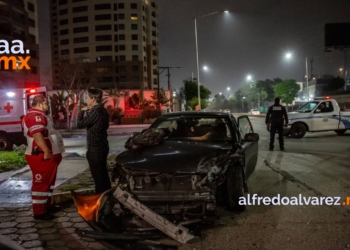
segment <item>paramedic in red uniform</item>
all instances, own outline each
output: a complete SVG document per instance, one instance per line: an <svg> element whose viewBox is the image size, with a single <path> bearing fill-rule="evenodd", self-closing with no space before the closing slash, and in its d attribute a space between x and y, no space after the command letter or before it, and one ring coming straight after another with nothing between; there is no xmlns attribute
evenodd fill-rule
<svg viewBox="0 0 350 250"><path fill-rule="evenodd" d="M56 179L57 169L62 159L62 153L64 150L62 138L58 132L53 128L51 120L45 116L48 114L49 108L47 100L43 95L38 95L33 98L32 105L25 117L24 124L24 134L27 138L27 142L28 144L25 157L32 172L32 201L34 218L36 219L49 220L54 218L52 213L60 211L60 207L53 205L51 198Z"/></svg>

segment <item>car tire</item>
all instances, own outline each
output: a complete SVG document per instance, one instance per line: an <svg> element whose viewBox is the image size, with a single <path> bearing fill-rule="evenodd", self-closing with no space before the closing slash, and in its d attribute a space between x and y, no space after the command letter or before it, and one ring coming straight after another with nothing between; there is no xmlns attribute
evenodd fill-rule
<svg viewBox="0 0 350 250"><path fill-rule="evenodd" d="M0 151L12 151L13 149L13 144L8 134L3 132L1 132L0 135Z"/></svg>
<svg viewBox="0 0 350 250"><path fill-rule="evenodd" d="M293 124L291 130L290 129L290 134L292 138L303 138L306 133L306 129L305 125L304 125L301 123L295 123L297 124Z"/></svg>
<svg viewBox="0 0 350 250"><path fill-rule="evenodd" d="M338 130L334 130L338 135L342 135L348 130L346 129L342 129Z"/></svg>
<svg viewBox="0 0 350 250"><path fill-rule="evenodd" d="M244 182L243 177L242 168L241 164L233 164L235 165L229 167L226 173L227 175L226 182L227 180L227 206L226 204L227 209L231 211L235 210L241 212L245 210L245 205L240 205L239 203L239 199L244 196Z"/></svg>

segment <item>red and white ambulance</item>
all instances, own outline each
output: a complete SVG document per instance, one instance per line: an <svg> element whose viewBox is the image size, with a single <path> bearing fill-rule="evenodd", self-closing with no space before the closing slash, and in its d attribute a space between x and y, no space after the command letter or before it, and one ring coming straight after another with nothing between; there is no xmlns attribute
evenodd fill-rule
<svg viewBox="0 0 350 250"><path fill-rule="evenodd" d="M22 119L27 112L31 105L33 99L35 95L42 94L47 97L46 91L46 87L38 87L34 88L29 88L7 89L0 89L0 151L8 151L12 150L14 144L18 146L27 143L26 139L23 134L23 130Z"/></svg>

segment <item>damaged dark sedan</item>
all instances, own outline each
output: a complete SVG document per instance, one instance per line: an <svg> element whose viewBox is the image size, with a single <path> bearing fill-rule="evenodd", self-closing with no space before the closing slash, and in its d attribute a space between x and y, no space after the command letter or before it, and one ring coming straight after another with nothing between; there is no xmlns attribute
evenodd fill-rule
<svg viewBox="0 0 350 250"><path fill-rule="evenodd" d="M185 226L195 223L217 219L216 208L217 204L221 204L230 210L236 209L243 210L237 200L247 192L247 179L253 172L257 163L259 135L255 133L248 117L243 115L236 120L232 115L220 112L179 112L162 115L151 126L140 133L134 133L125 144L127 150L116 157L116 165L113 172L113 178L117 187L103 194L99 199L95 220L105 225L110 225L111 214L123 220L123 227L127 230L131 229L139 231L156 228L181 243L186 243L194 237ZM126 225L124 219L130 216Z"/></svg>

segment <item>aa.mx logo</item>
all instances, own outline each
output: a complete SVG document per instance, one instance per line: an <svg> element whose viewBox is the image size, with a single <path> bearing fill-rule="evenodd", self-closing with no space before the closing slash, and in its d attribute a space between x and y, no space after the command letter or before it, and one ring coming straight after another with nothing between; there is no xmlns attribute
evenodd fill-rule
<svg viewBox="0 0 350 250"><path fill-rule="evenodd" d="M29 56L24 57L22 56L14 56L12 55L26 54L30 54L30 50L25 50L24 52L24 45L22 41L20 40L13 40L11 46L8 41L4 40L0 40L0 65L0 69L5 70L12 70L16 69L20 70L24 69L29 70L31 69L28 64L28 60L29 61L31 57ZM3 55L4 54L8 56L1 56L2 55Z"/></svg>

